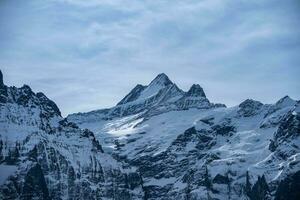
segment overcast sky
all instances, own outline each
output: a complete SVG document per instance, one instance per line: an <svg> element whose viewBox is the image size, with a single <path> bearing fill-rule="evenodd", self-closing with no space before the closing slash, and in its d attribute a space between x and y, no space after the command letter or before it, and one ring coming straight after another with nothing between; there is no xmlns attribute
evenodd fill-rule
<svg viewBox="0 0 300 200"><path fill-rule="evenodd" d="M41 91L56 102L64 114L103 108L113 106L120 100L138 83L147 84L159 73L164 72L181 88L186 90L194 83L200 84L211 101L224 103L230 106L236 105L245 99L252 98L267 103L271 103L288 94L295 99L300 99L300 0L145 0L0 0L0 68L4 74L5 84L10 85L21 86L25 83L31 86L36 92Z"/></svg>

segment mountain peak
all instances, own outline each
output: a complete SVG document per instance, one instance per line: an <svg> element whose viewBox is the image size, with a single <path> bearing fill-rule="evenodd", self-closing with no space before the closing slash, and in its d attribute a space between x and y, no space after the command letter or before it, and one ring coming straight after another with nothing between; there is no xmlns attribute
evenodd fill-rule
<svg viewBox="0 0 300 200"><path fill-rule="evenodd" d="M198 84L193 84L189 90L186 94L187 96L198 97L206 97L206 96L202 87Z"/></svg>
<svg viewBox="0 0 300 200"><path fill-rule="evenodd" d="M160 85L165 86L173 84L171 80L169 78L165 73L161 73L159 74L153 79L149 85L149 86L152 85Z"/></svg>
<svg viewBox="0 0 300 200"><path fill-rule="evenodd" d="M259 101L258 101L251 99L246 99L246 100L239 104L239 110L238 112L241 116L248 117L258 114L263 105L264 104Z"/></svg>
<svg viewBox="0 0 300 200"><path fill-rule="evenodd" d="M145 88L146 87L140 84L136 85L130 92L130 93L125 96L117 105L120 105L125 104L129 102L135 101L139 97L141 93Z"/></svg>
<svg viewBox="0 0 300 200"><path fill-rule="evenodd" d="M285 96L276 102L276 105L291 106L295 105L296 103L296 101L291 98L287 95Z"/></svg>

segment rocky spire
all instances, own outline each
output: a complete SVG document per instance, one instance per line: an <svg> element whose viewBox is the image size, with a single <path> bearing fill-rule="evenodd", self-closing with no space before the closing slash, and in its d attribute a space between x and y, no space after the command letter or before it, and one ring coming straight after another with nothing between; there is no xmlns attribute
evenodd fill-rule
<svg viewBox="0 0 300 200"><path fill-rule="evenodd" d="M277 101L275 105L280 106L294 106L296 103L296 101L291 98L287 95L285 96L279 100Z"/></svg>
<svg viewBox="0 0 300 200"><path fill-rule="evenodd" d="M3 76L1 69L0 71L0 88L3 88L4 87Z"/></svg>
<svg viewBox="0 0 300 200"><path fill-rule="evenodd" d="M7 88L4 84L3 79L3 75L1 69L0 72L0 103L5 103L7 100Z"/></svg>
<svg viewBox="0 0 300 200"><path fill-rule="evenodd" d="M239 104L239 108L238 112L241 116L245 117L249 117L258 114L262 107L263 107L263 103L256 101L252 99L248 99Z"/></svg>
<svg viewBox="0 0 300 200"><path fill-rule="evenodd" d="M198 84L193 84L189 90L186 94L186 96L197 97L206 97L205 93L204 92L202 87Z"/></svg>
<svg viewBox="0 0 300 200"><path fill-rule="evenodd" d="M161 73L157 75L155 79L153 79L149 85L149 86L156 85L160 85L165 86L173 84L171 80L169 78L165 73Z"/></svg>
<svg viewBox="0 0 300 200"><path fill-rule="evenodd" d="M145 86L139 84L135 86L130 92L130 93L125 96L117 105L120 105L125 104L129 102L131 102L137 99L141 93L145 88Z"/></svg>

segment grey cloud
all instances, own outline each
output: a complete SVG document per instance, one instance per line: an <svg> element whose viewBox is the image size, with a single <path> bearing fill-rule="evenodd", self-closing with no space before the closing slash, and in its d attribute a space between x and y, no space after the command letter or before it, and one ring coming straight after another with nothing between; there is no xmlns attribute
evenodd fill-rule
<svg viewBox="0 0 300 200"><path fill-rule="evenodd" d="M298 55L300 51L299 4L296 0L279 1L273 0L254 1L206 0L166 1L134 0L129 1L113 0L94 0L90 1L78 0L32 0L28 1L4 0L0 9L0 24L3 30L0 34L0 47L5 50L0 52L0 65L6 75L7 83L13 85L30 84L36 90L41 90L58 103L64 114L112 106L124 96L137 83L147 84L157 73L165 72L181 87L187 90L192 83L201 83L211 100L234 105L246 98L251 97L266 102L273 102L282 96L287 94L299 99L300 84L298 80L300 59Z"/></svg>

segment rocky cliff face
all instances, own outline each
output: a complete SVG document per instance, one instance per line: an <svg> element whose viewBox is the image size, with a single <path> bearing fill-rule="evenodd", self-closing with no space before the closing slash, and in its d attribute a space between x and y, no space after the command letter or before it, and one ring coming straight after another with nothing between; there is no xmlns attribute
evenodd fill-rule
<svg viewBox="0 0 300 200"><path fill-rule="evenodd" d="M2 84L1 96L3 100L0 105L1 113L0 129L1 137L0 150L1 170L7 171L6 175L1 177L1 198L14 199L159 199L165 200L174 199L217 199L221 200L234 199L249 199L253 200L274 199L299 199L300 145L300 103L286 96L274 104L266 104L249 99L234 107L228 108L221 104L213 104L207 98L202 88L198 85L194 85L186 92L182 91L164 74L160 74L147 86L138 85L113 108L84 113L73 114L63 120L56 105L44 95L32 92L28 86L20 88L8 87Z"/></svg>
<svg viewBox="0 0 300 200"><path fill-rule="evenodd" d="M140 175L136 171L129 167L125 167L103 151L101 146L95 137L93 132L81 129L75 124L61 117L59 109L54 102L50 100L42 93L35 93L26 85L20 88L12 87L8 87L3 84L1 94L3 100L0 104L0 168L1 174L0 199L110 199L141 199L143 195Z"/></svg>

